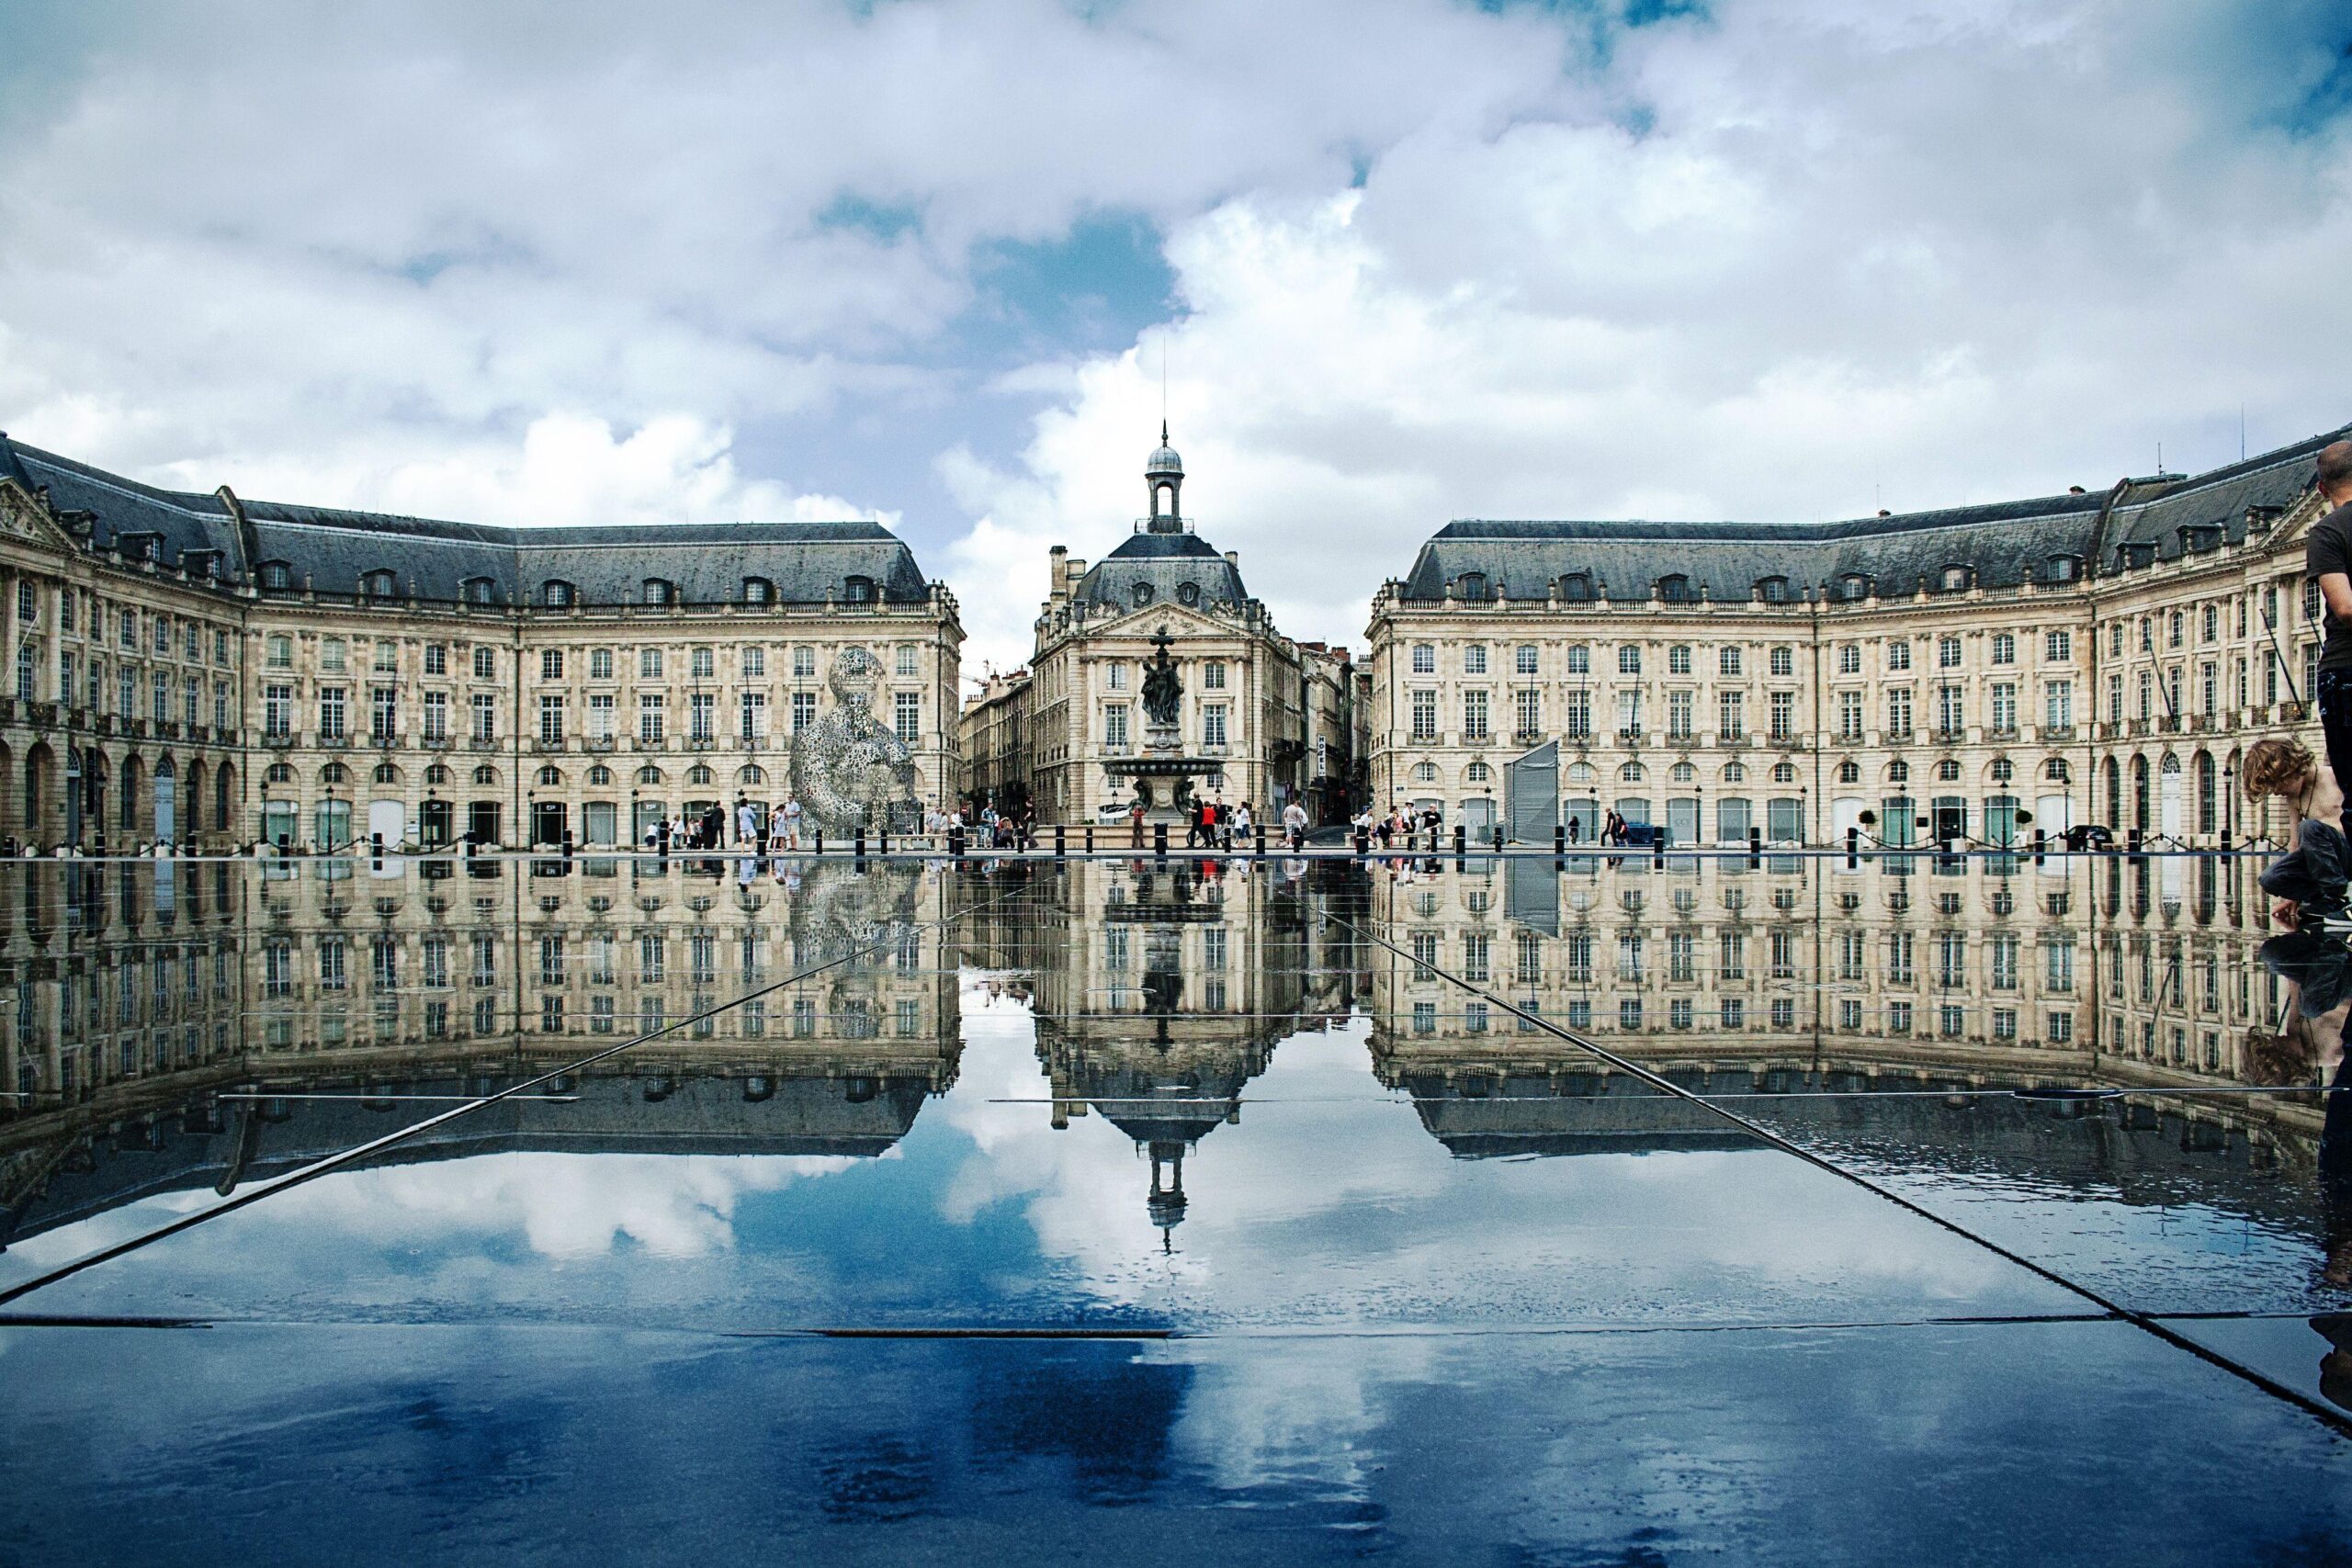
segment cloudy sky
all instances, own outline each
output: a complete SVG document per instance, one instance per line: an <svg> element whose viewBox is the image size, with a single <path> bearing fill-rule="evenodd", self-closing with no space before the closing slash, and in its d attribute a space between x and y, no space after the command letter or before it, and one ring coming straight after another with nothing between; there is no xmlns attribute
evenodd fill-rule
<svg viewBox="0 0 2352 1568"><path fill-rule="evenodd" d="M1144 507L1139 468L1166 400L1194 513L1294 635L1360 640L1367 595L1450 516L1820 518L2022 494L2217 462L2256 449L2352 421L2352 11L2331 0L1855 0L1461 4L1440 0L824 0L761 4L107 5L13 0L0 69L0 429L160 483L516 524L863 515L891 521L961 595L971 668L1020 661L1053 542L1097 558Z"/></svg>

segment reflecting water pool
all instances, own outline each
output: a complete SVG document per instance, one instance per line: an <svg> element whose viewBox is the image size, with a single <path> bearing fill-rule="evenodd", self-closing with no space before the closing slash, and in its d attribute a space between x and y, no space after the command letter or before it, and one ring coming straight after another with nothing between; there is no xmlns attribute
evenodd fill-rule
<svg viewBox="0 0 2352 1568"><path fill-rule="evenodd" d="M2325 1561L2352 1550L2344 1435L2352 1412L2352 1190L2330 1122L2342 1025L2307 954L2289 963L2247 858L1637 856L1413 860L561 860L44 863L0 867L0 1375L7 1553L220 1561L262 1529L302 1558L794 1555L884 1561L938 1554L1668 1562L1702 1551L1765 1561Z"/></svg>

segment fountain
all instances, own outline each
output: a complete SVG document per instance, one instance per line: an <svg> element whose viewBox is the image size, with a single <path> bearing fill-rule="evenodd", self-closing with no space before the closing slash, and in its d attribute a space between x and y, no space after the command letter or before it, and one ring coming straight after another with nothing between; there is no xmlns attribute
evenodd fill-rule
<svg viewBox="0 0 2352 1568"><path fill-rule="evenodd" d="M1188 817L1193 802L1193 782L1195 777L1223 773L1223 759L1184 756L1179 728L1182 686L1177 665L1169 653L1172 641L1167 625L1160 625L1150 640L1155 654L1145 665L1140 700L1146 719L1145 742L1139 755L1104 761L1107 773L1134 780L1137 793L1148 808L1158 807L1161 818ZM1147 780L1169 780L1164 796L1157 798Z"/></svg>

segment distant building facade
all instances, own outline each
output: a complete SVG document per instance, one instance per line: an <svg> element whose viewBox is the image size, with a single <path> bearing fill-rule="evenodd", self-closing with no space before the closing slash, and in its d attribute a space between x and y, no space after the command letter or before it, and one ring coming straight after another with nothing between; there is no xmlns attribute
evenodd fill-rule
<svg viewBox="0 0 2352 1568"><path fill-rule="evenodd" d="M1206 775L1197 793L1250 805L1262 817L1301 795L1307 780L1304 671L1299 646L1280 633L1261 602L1248 593L1234 552L1218 553L1180 512L1184 468L1164 439L1146 462L1150 514L1135 522L1133 535L1093 566L1054 547L1048 597L1035 623L1028 702L1032 792L1041 821L1084 822L1121 810L1137 795L1136 782L1107 771L1105 763L1137 756L1146 742L1140 678L1156 634L1168 633L1182 685L1179 733L1185 753L1222 762L1222 772ZM1151 809L1168 808L1169 781L1142 781Z"/></svg>
<svg viewBox="0 0 2352 1568"><path fill-rule="evenodd" d="M387 844L485 843L633 843L659 818L745 797L779 803L789 792L793 737L837 716L896 738L914 761L913 809L964 790L956 722L962 632L954 595L923 576L906 545L875 523L497 528L162 491L0 438L0 628L15 660L0 706L0 831L32 845L277 842L323 849L380 833Z"/></svg>
<svg viewBox="0 0 2352 1568"><path fill-rule="evenodd" d="M2238 756L2264 735L2315 733L2310 701L2322 628L2316 594L2302 581L2303 531L2327 509L2312 484L2312 457L2337 432L2200 475L2126 479L2103 491L1828 525L1454 522L1425 544L1410 571L1375 593L1369 634L1368 786L1378 802L1434 806L1476 830L1498 822L1527 840L1549 842L1556 821L1589 843L1609 813L1665 827L1676 843L1839 841L1853 828L1898 846L1943 840L2001 844L2087 822L2199 845L2261 831L2233 785Z"/></svg>

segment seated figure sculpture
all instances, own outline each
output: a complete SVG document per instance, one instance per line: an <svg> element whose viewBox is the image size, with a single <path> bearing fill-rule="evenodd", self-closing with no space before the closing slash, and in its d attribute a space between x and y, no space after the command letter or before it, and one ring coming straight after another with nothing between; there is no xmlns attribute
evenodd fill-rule
<svg viewBox="0 0 2352 1568"><path fill-rule="evenodd" d="M913 814L915 769L910 747L875 717L872 708L880 685L880 665L870 651L861 647L848 647L837 653L827 681L835 701L834 709L793 739L791 779L806 817L829 835L847 836L861 827L881 829Z"/></svg>

